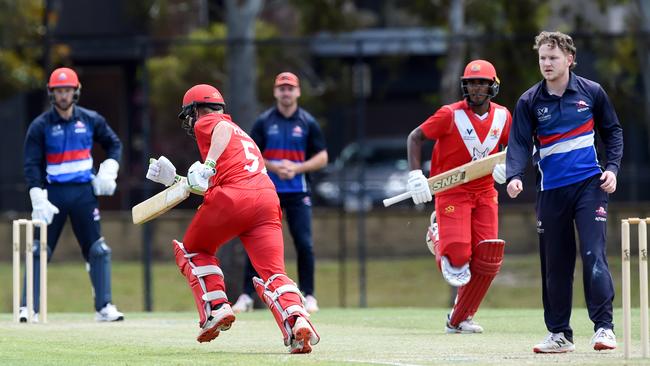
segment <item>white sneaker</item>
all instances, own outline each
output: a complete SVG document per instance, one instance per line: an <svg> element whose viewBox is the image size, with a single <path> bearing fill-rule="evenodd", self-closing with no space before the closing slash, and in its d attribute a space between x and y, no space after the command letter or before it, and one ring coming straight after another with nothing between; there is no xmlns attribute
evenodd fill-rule
<svg viewBox="0 0 650 366"><path fill-rule="evenodd" d="M427 230L425 237L425 241L427 246L430 251L434 256L436 255L434 247L435 243L439 241L438 226L436 219L436 213L434 210L430 217L430 225Z"/></svg>
<svg viewBox="0 0 650 366"><path fill-rule="evenodd" d="M252 298L247 294L244 293L240 295L235 303L232 307L232 310L234 313L247 312L253 311L253 306L254 302Z"/></svg>
<svg viewBox="0 0 650 366"><path fill-rule="evenodd" d="M615 335L611 329L607 329L600 327L595 333L591 340L591 344L594 350L600 351L603 350L612 350L617 348L617 343Z"/></svg>
<svg viewBox="0 0 650 366"><path fill-rule="evenodd" d="M459 323L456 327L450 325L449 320L446 322L445 331L448 334L466 334L483 333L483 327L481 326L470 318L469 318Z"/></svg>
<svg viewBox="0 0 650 366"><path fill-rule="evenodd" d="M547 337L540 343L534 346L533 351L536 353L564 353L571 352L575 351L575 345L566 338L562 332L558 333L549 333Z"/></svg>
<svg viewBox="0 0 650 366"><path fill-rule="evenodd" d="M20 307L19 310L19 322L24 323L26 323L28 319L28 314L27 307ZM32 322L36 322L37 323L39 321L38 317L39 319L38 313L34 313L32 316Z"/></svg>
<svg viewBox="0 0 650 366"><path fill-rule="evenodd" d="M469 262L460 267L453 267L446 256L442 256L441 261L441 272L445 280L452 286L457 287L461 287L465 285L469 282L471 278L471 274L469 266Z"/></svg>
<svg viewBox="0 0 650 366"><path fill-rule="evenodd" d="M290 348L290 353L294 354L299 353L310 353L312 350L312 346L317 344L320 340L318 335L307 320L301 316L298 316L292 328L292 338Z"/></svg>
<svg viewBox="0 0 650 366"><path fill-rule="evenodd" d="M210 316L202 327L196 340L201 343L205 342L209 342L217 337L221 331L229 330L235 320L235 316L230 304L225 303L217 309L211 311Z"/></svg>
<svg viewBox="0 0 650 366"><path fill-rule="evenodd" d="M319 311L319 309L317 301L315 297L311 295L307 295L305 298L305 309L309 314Z"/></svg>
<svg viewBox="0 0 650 366"><path fill-rule="evenodd" d="M96 313L95 320L99 322L107 322L120 321L124 320L124 314L117 310L116 306L111 303L107 303L106 306Z"/></svg>

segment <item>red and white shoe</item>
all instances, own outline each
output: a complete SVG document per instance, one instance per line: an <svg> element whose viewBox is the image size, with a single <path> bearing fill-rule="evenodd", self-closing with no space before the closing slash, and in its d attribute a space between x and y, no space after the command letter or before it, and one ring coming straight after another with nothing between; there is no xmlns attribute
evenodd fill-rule
<svg viewBox="0 0 650 366"><path fill-rule="evenodd" d="M484 330L482 326L475 322L470 318L460 322L457 326L452 326L449 322L449 315L445 328L445 332L448 334L468 334L483 333Z"/></svg>
<svg viewBox="0 0 650 366"><path fill-rule="evenodd" d="M591 340L591 344L593 345L593 349L598 351L605 350L612 350L617 348L617 343L615 335L611 329L599 328L595 333Z"/></svg>
<svg viewBox="0 0 650 366"><path fill-rule="evenodd" d="M310 323L305 317L298 316L292 329L293 336L290 347L290 353L294 354L305 353L310 353L312 350L312 346L317 344L320 340L320 338Z"/></svg>
<svg viewBox="0 0 650 366"><path fill-rule="evenodd" d="M205 342L209 342L217 337L221 331L225 331L231 328L232 324L235 320L235 315L228 303L224 303L221 307L215 310L212 310L210 316L206 322L202 327L196 340L201 343Z"/></svg>

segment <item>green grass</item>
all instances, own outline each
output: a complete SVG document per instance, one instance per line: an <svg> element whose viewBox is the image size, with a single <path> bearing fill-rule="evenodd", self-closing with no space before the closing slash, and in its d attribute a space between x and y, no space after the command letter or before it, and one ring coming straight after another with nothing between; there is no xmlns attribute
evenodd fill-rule
<svg viewBox="0 0 650 366"><path fill-rule="evenodd" d="M573 320L577 352L561 355L534 355L531 347L546 335L540 309L483 309L476 318L486 329L485 334L469 335L446 335L442 330L447 311L440 309L393 308L367 309L324 309L312 317L322 339L310 355L289 355L282 343L280 332L268 311L259 310L252 313L240 314L232 328L210 343L200 344L194 340L198 330L195 313L128 313L126 321L117 323L95 323L89 314L65 313L51 313L48 324L12 324L9 313L0 315L0 360L2 365L255 365L499 365L647 365L648 361L637 358L624 362L621 351L595 352L588 345L593 331L585 309L575 309ZM635 341L634 356L638 357L638 329L634 329Z"/></svg>
<svg viewBox="0 0 650 366"><path fill-rule="evenodd" d="M432 256L412 258L372 260L368 261L367 280L367 302L369 307L409 307L446 308L450 302L449 289L436 268ZM541 284L537 255L523 256L507 256L500 274L495 280L483 304L482 308L530 308L541 307ZM48 305L51 312L89 312L93 309L90 283L84 264L76 262L55 262L50 265L48 271ZM160 262L153 265L153 299L155 311L192 311L195 307L185 280L173 262ZM113 299L120 309L128 312L143 311L143 278L141 265L137 262L113 262ZM339 307L341 303L340 294L339 267L337 261L317 261L316 284L317 296L321 307ZM346 265L345 298L347 307L358 307L359 302L358 287L358 267L355 261L351 261ZM0 312L11 312L11 263L0 261ZM584 307L585 303L582 288L581 268L578 263L574 284L574 307ZM618 295L620 283L620 259L611 257L610 264ZM632 284L633 304L638 304L638 285ZM295 263L291 262L286 264L290 276L295 279ZM241 276L240 273L226 273L226 276ZM614 306L620 306L619 298Z"/></svg>
<svg viewBox="0 0 650 366"><path fill-rule="evenodd" d="M0 345L0 365L216 365L342 364L395 365L531 365L558 364L589 365L640 365L649 363L638 358L624 364L621 352L596 353L587 346L594 330L584 307L579 261L576 271L572 324L574 328L577 352L566 355L534 355L530 349L546 335L542 314L538 259L536 255L524 256L507 256L504 265L476 317L487 331L481 335L444 335L443 331L450 291L436 269L432 257L372 260L368 264L368 309L358 309L358 267L352 260L348 264L345 278L347 309L340 309L338 264L333 261L317 261L317 292L322 311L312 316L323 340L310 355L291 356L286 353L279 331L267 310L239 315L233 328L209 344L199 344L194 340L198 329L194 304L185 280L179 273L174 263L156 263L153 270L154 286L154 313L142 313L142 269L138 262L115 262L113 266L113 283L114 301L126 314L126 322L99 325L93 321L90 283L82 263L56 262L49 267L49 323L34 325L11 323L11 263L0 262ZM620 285L620 259L612 257L610 262L615 284ZM638 325L635 320L633 332L638 357ZM638 305L638 286L633 285L633 307ZM616 299L615 322L620 322L620 300ZM289 274L295 278L295 263L287 263Z"/></svg>

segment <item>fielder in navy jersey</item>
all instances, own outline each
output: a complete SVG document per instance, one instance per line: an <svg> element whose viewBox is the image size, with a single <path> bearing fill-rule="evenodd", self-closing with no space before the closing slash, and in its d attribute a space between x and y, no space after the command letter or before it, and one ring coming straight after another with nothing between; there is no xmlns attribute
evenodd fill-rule
<svg viewBox="0 0 650 366"><path fill-rule="evenodd" d="M92 284L97 321L122 321L124 317L112 303L111 282L111 251L101 234L97 196L114 194L122 146L120 140L101 115L94 111L77 106L81 85L75 72L68 68L60 68L52 71L47 88L52 108L38 116L29 126L24 145L24 171L32 206L32 219L38 219L47 223L48 251L48 262L51 258L66 220L70 217L72 228L80 246ZM39 309L39 283L40 244L37 239L34 244L34 313ZM98 172L94 174L91 152L94 142L99 143L106 152L107 158L100 165ZM25 291L23 291L22 305L19 318L24 322L29 317L25 302Z"/></svg>
<svg viewBox="0 0 650 366"><path fill-rule="evenodd" d="M615 349L617 345L614 331L612 306L614 288L606 256L606 229L608 196L616 190L616 178L622 157L623 147L622 127L607 94L599 84L576 75L570 71L575 65L576 49L570 36L559 32L542 32L536 37L534 49L538 51L540 71L544 79L522 94L515 108L506 161L507 192L513 199L523 190L522 179L527 162L532 153L533 162L537 171L537 231L539 236L544 314L545 323L549 333L546 339L532 348L537 353L563 353L575 350L570 322L572 303L572 287L576 256L575 225L579 238L579 250L583 265L583 284L589 316L593 323L595 333L590 342L595 350ZM596 146L596 136L600 137L605 147L605 161L599 161Z"/></svg>
<svg viewBox="0 0 650 366"><path fill-rule="evenodd" d="M298 106L297 100L300 96L299 78L294 74L287 71L276 76L274 87L275 106L262 113L253 125L250 135L262 152L269 175L274 184L293 239L297 254L299 288L305 294L305 309L311 313L318 311L317 301L314 295L314 262L311 223L312 218L310 188L306 173L321 169L327 164L328 156L323 135L318 124L313 116ZM247 260L243 293L232 308L236 312L252 309L252 297L253 289L251 278L256 274Z"/></svg>

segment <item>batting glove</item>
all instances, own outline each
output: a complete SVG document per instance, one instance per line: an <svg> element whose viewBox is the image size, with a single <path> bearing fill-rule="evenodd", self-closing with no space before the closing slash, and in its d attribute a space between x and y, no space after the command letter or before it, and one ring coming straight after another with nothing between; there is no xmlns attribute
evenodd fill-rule
<svg viewBox="0 0 650 366"><path fill-rule="evenodd" d="M415 204L420 204L431 201L433 198L426 178L420 169L409 171L407 186L407 189L410 193Z"/></svg>
<svg viewBox="0 0 650 366"><path fill-rule="evenodd" d="M176 170L174 165L164 156L162 156L158 159L150 159L148 170L146 176L146 178L155 182L160 183L166 186L169 186L175 183L177 180Z"/></svg>
<svg viewBox="0 0 650 366"><path fill-rule="evenodd" d="M496 164L493 170L492 175L495 182L499 184L504 184L506 180L506 167L505 163L499 163L501 164Z"/></svg>
<svg viewBox="0 0 650 366"><path fill-rule="evenodd" d="M216 162L212 160L207 159L203 164L197 161L191 165L188 171L187 178L188 184L191 190L195 190L200 192L204 192L208 189L209 185L209 179L216 174Z"/></svg>
<svg viewBox="0 0 650 366"><path fill-rule="evenodd" d="M47 225L51 224L54 215L59 213L59 209L50 202L47 197L47 190L37 187L32 187L29 192L33 210L32 211L32 220L43 220Z"/></svg>
<svg viewBox="0 0 650 366"><path fill-rule="evenodd" d="M119 168L119 164L116 160L108 158L101 163L97 174L91 182L94 192L96 196L104 196L102 195L111 196L114 194L116 187L116 181L117 175Z"/></svg>

